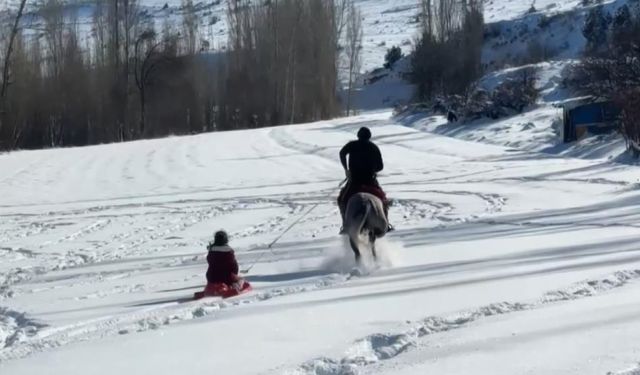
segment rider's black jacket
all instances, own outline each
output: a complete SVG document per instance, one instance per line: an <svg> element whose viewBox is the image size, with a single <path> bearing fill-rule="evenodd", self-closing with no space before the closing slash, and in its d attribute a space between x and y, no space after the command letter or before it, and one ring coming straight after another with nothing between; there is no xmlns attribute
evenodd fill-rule
<svg viewBox="0 0 640 375"><path fill-rule="evenodd" d="M370 183L375 181L377 173L383 170L383 160L379 148L373 142L366 140L358 140L347 143L340 151L340 159L343 167L347 170L347 156L349 157L348 162L348 169L350 173L351 181L357 183Z"/></svg>

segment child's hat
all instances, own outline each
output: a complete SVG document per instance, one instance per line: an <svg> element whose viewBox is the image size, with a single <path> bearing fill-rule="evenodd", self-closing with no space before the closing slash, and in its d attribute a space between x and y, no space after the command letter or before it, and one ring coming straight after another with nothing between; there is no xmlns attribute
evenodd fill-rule
<svg viewBox="0 0 640 375"><path fill-rule="evenodd" d="M228 244L228 235L225 230L220 230L215 233L214 238L214 246L224 246Z"/></svg>

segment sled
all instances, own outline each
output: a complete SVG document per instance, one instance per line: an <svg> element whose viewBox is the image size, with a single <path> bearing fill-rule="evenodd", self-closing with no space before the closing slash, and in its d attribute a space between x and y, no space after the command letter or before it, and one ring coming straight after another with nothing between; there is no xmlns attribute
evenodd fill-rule
<svg viewBox="0 0 640 375"><path fill-rule="evenodd" d="M203 291L194 293L194 300L201 299L207 297L216 297L227 298L235 296L246 293L252 290L250 283L246 281L242 281L239 283L237 283L232 286L222 283L210 283L206 285Z"/></svg>

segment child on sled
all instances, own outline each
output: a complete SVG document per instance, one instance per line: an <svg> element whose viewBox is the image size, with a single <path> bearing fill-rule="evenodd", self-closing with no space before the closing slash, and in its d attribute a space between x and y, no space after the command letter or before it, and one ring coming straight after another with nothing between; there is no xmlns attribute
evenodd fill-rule
<svg viewBox="0 0 640 375"><path fill-rule="evenodd" d="M248 291L252 288L249 283L239 276L239 268L234 251L229 245L228 235L225 231L221 230L215 233L214 241L208 244L207 248L208 252L207 257L208 269L206 274L207 284L204 291L195 293L195 298L197 299L209 296L216 296L225 298L237 295L244 292Z"/></svg>

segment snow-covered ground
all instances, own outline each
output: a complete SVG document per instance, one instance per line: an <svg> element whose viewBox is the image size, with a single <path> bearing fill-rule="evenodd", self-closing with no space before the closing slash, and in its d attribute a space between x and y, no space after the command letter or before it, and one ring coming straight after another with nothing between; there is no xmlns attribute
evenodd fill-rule
<svg viewBox="0 0 640 375"><path fill-rule="evenodd" d="M459 140L406 127L387 112L307 125L203 135L71 149L19 152L0 155L0 273L0 373L9 374L203 373L207 372L319 374L378 373L474 373L599 374L631 368L640 358L640 302L638 298L640 271L640 195L636 167L601 159L585 160ZM337 151L363 125L371 127L387 163L380 180L396 202L390 215L397 228L386 240L382 267L364 276L351 276L352 255L337 233L339 222L334 199L341 174ZM204 284L206 242L219 227L229 229L243 269L257 263L247 276L256 291L230 300L188 300ZM315 208L270 251L264 246L316 204Z"/></svg>

